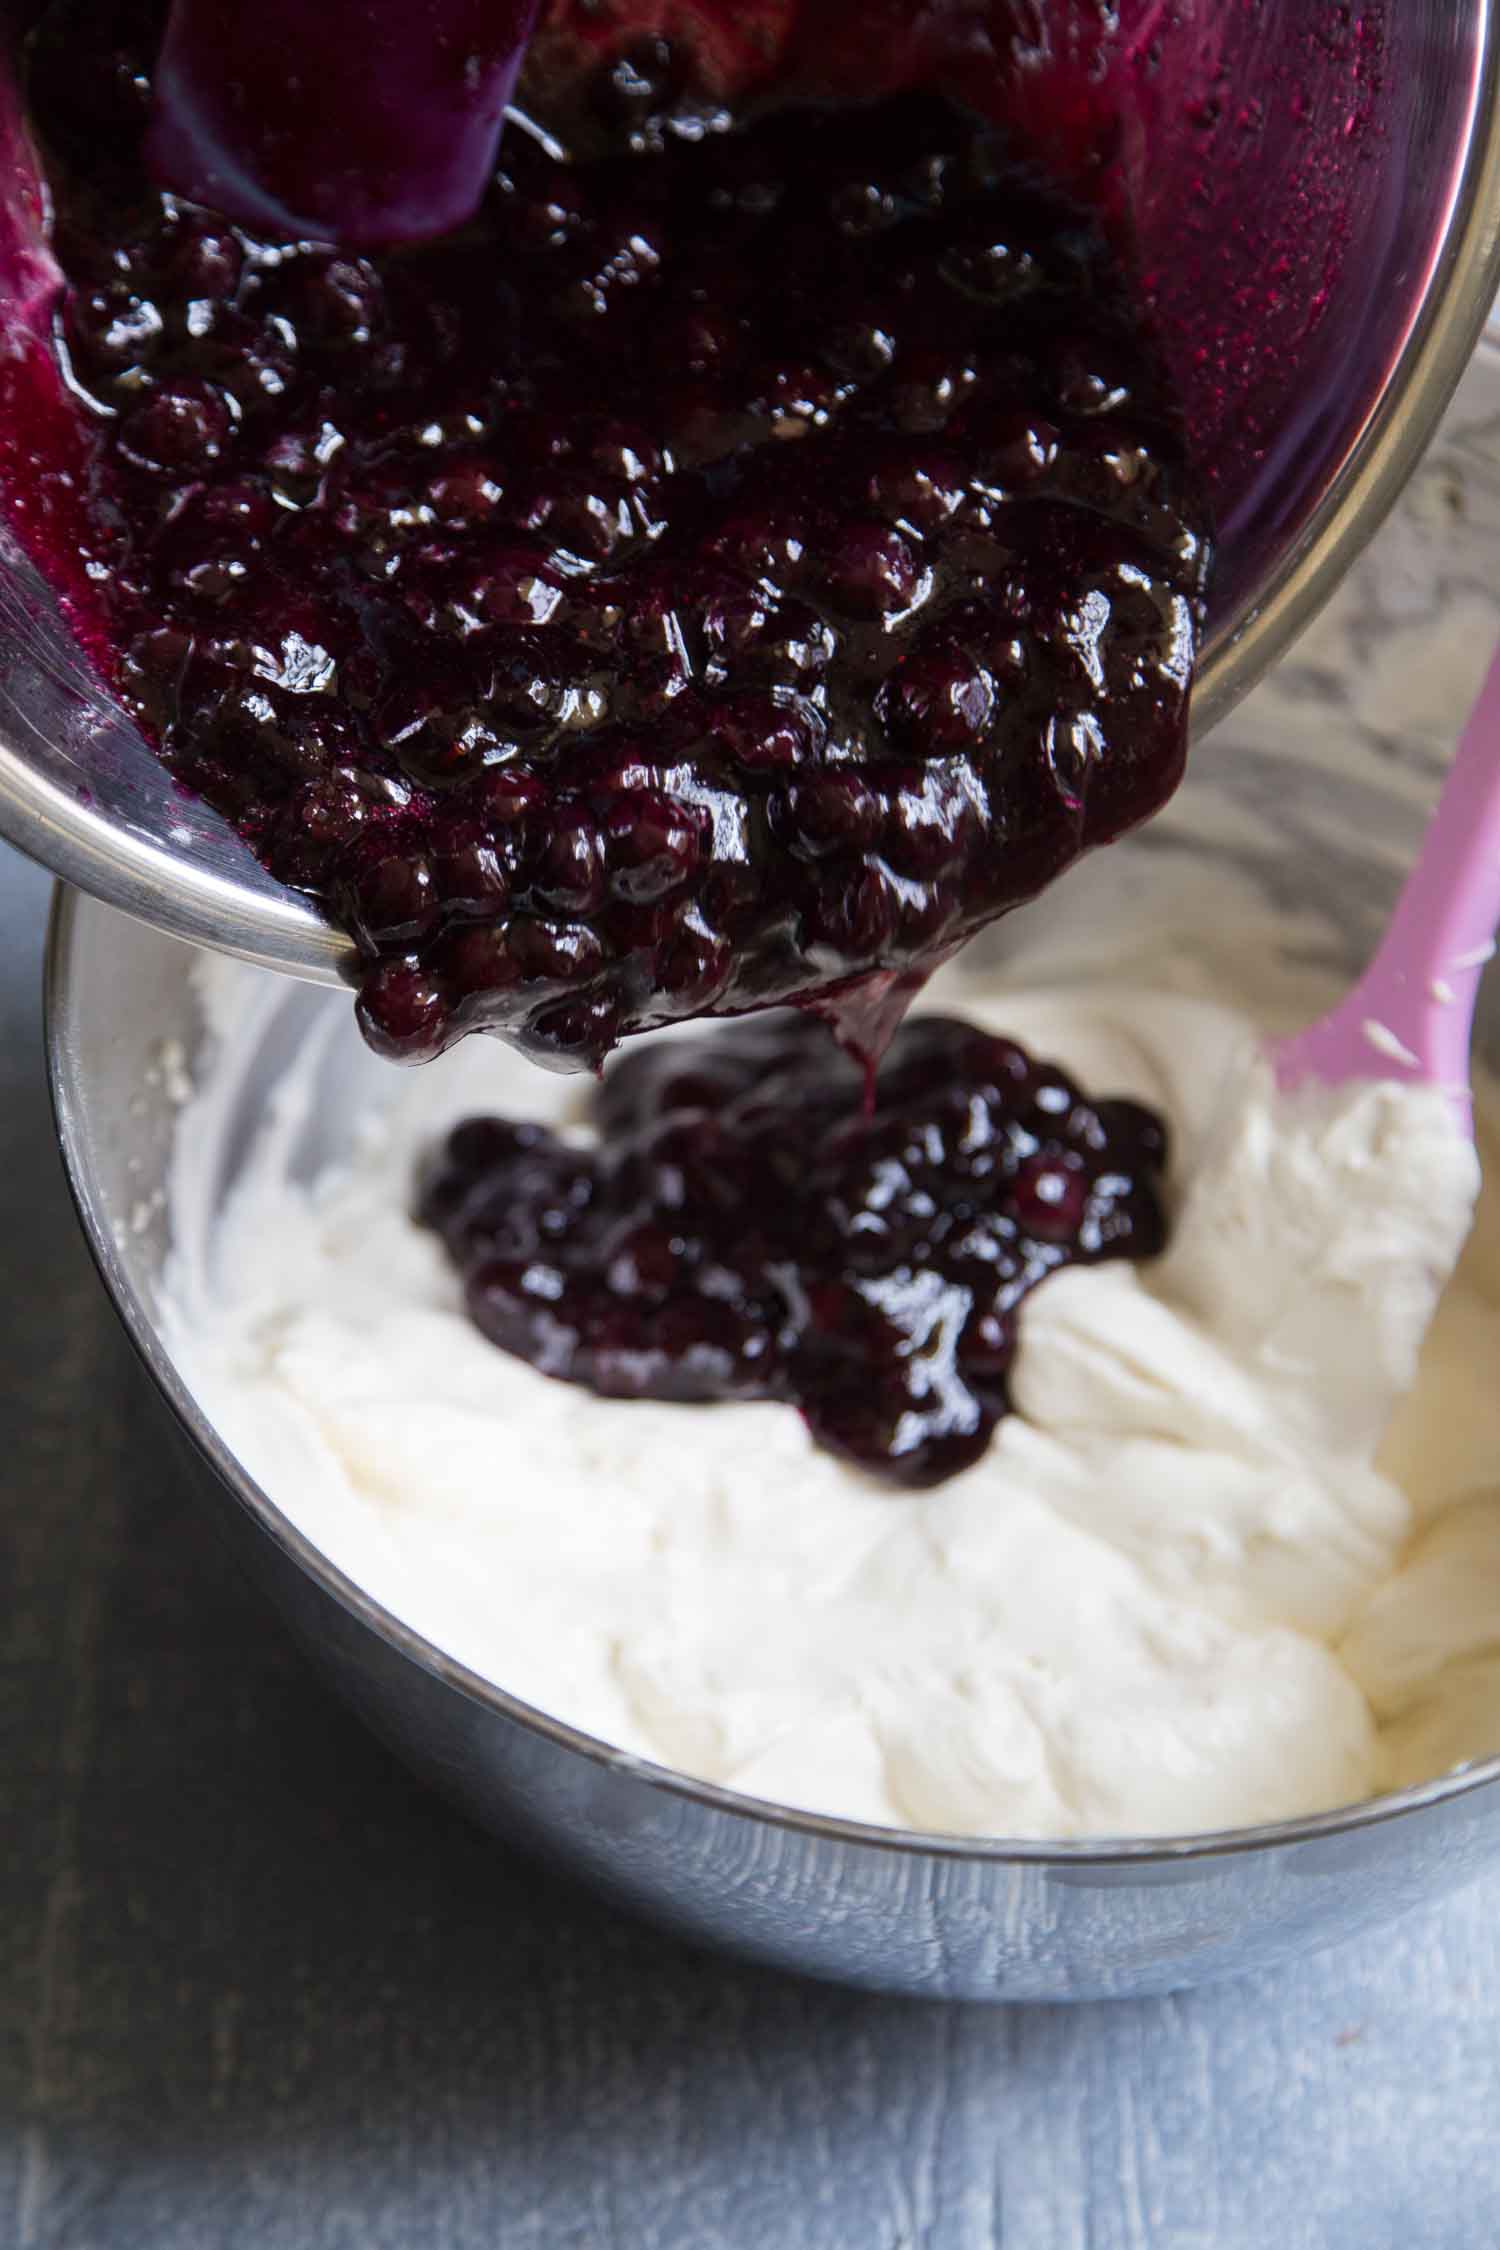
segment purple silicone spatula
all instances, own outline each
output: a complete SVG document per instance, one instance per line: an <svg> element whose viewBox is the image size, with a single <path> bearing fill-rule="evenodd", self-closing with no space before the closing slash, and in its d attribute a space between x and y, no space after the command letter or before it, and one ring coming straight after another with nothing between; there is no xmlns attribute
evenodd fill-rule
<svg viewBox="0 0 1500 2250"><path fill-rule="evenodd" d="M1361 979L1327 1016L1274 1047L1277 1082L1287 1090L1311 1079L1331 1085L1374 1077L1433 1085L1445 1093L1463 1130L1472 1131L1469 1060L1472 1019L1481 973L1495 951L1495 931L1500 922L1500 655L1497 651L1461 738L1432 820L1376 954Z"/></svg>
<svg viewBox="0 0 1500 2250"><path fill-rule="evenodd" d="M157 70L148 155L161 183L251 225L358 247L420 239L447 231L472 216L491 173L503 119L535 17L537 0L173 0Z"/></svg>

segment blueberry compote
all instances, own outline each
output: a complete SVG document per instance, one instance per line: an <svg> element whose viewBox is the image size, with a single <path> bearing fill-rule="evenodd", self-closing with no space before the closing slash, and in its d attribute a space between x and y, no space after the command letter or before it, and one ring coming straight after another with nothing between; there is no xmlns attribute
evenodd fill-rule
<svg viewBox="0 0 1500 2250"><path fill-rule="evenodd" d="M677 97L667 50L612 64L545 134L513 121L475 223L433 246L368 258L260 238L149 186L133 148L146 113L149 49L112 67L113 126L98 128L93 65L38 74L33 99L53 153L63 271L57 350L95 431L86 566L122 690L180 779L232 819L273 874L311 894L354 935L364 960L360 1020L382 1053L420 1061L471 1029L500 1030L550 1062L596 1064L624 1034L681 1017L839 998L871 979L899 992L971 932L1158 807L1179 779L1207 548L1206 517L1169 391L1117 259L1085 216L1018 171L994 129L939 97L733 110Z"/></svg>
<svg viewBox="0 0 1500 2250"><path fill-rule="evenodd" d="M1153 1256L1163 1247L1164 1128L1131 1101L1090 1102L1059 1070L960 1020L918 1017L895 1033L868 1107L860 1107L858 1072L806 1018L775 1016L722 1033L645 1048L612 1066L594 1100L597 1144L582 1149L539 1125L476 1117L455 1129L423 1188L418 1216L440 1233L464 1278L469 1312L487 1337L546 1372L618 1398L775 1399L796 1403L818 1443L903 1486L929 1486L977 1460L1004 1411L1020 1305L1035 1284L1068 1264Z"/></svg>

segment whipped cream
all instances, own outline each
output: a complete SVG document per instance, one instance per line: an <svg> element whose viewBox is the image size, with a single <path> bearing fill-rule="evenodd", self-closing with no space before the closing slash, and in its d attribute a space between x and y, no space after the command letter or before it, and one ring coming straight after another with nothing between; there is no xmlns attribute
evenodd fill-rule
<svg viewBox="0 0 1500 2250"><path fill-rule="evenodd" d="M222 962L204 970L210 1060L178 1121L165 1311L168 1340L201 1404L275 1503L337 1566L410 1626L507 1691L610 1743L766 1799L913 1829L1048 1837L1203 1832L1329 1808L1500 1747L1500 1400L1486 1374L1500 1350L1500 1217L1488 1200L1455 1276L1478 1185L1478 1162L1436 1093L1388 1084L1280 1095L1262 1056L1265 1023L1312 1012L1326 992L1288 973L1246 1012L1233 973L1264 950L1239 940L1162 959L1106 930L1069 956L1054 923L1003 975L962 958L929 994L1064 1065L1092 1094L1146 1100L1172 1123L1174 1240L1155 1265L1077 1268L1049 1279L1024 1306L1011 1414L976 1467L932 1493L896 1494L816 1448L789 1407L603 1401L501 1354L470 1326L442 1246L407 1217L417 1162L449 1123L483 1108L585 1131L588 1090L478 1040L418 1073L397 1074L363 1056L343 1003ZM246 1075L268 1040L279 1058L277 1095L252 1147L243 1147Z"/></svg>

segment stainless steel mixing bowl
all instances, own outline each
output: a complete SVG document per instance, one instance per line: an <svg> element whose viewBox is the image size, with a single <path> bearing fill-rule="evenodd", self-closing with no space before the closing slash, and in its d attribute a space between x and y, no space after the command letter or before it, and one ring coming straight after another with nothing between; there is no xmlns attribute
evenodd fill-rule
<svg viewBox="0 0 1500 2250"><path fill-rule="evenodd" d="M1365 1808L1229 1836L1100 1844L979 1843L910 1835L765 1806L616 1753L466 1671L376 1604L314 1548L240 1466L198 1409L161 1341L154 1302L164 1236L158 1194L174 1119L160 1058L163 1035L195 1044L189 949L76 894L64 894L53 933L50 1040L58 1118L75 1195L105 1283L191 1450L197 1482L322 1670L389 1744L479 1821L686 1936L822 1976L928 1996L1039 1999L1142 1994L1271 1964L1426 1900L1500 1856L1500 1799L1494 1766ZM338 1000L288 982L260 1089L299 1019Z"/></svg>
<svg viewBox="0 0 1500 2250"><path fill-rule="evenodd" d="M1500 1759L1361 1807L1233 1835L1078 1844L979 1842L909 1835L762 1805L613 1752L457 1666L348 1582L243 1471L200 1412L162 1345L156 1308L167 1223L160 1190L177 1113L162 1041L197 1042L190 950L89 900L61 896L50 957L49 1054L64 1155L89 1241L111 1295L167 1406L201 1489L330 1680L411 1764L484 1823L686 1936L825 1977L931 1996L1048 1999L1149 1993L1264 1966L1375 1925L1500 1862ZM1442 750L1479 675L1495 625L1493 556L1500 552L1500 354L1482 353L1435 453L1304 661L1266 684L1227 730L1223 754L1199 765L1166 815L1094 865L1136 862L1169 917L1183 867L1253 880L1296 920L1296 943L1345 977L1368 952L1431 802ZM285 979L243 1116L245 1130L298 1025L339 1000ZM1500 986L1483 1016L1486 1050L1500 1059Z"/></svg>
<svg viewBox="0 0 1500 2250"><path fill-rule="evenodd" d="M1144 62L1136 77L1140 115L1124 119L1122 162L1147 264L1159 292L1164 336L1206 454L1221 466L1222 559L1193 711L1199 735L1230 709L1318 609L1389 506L1434 427L1477 337L1500 274L1500 45L1493 0L1376 0L1342 12L1299 0L1186 0L1170 13L1203 97L1185 107L1172 71ZM0 531L0 833L77 885L171 932L330 983L353 967L351 943L265 875L221 819L178 793L78 654L52 595L9 537ZM34 247L36 208L17 196L27 156L0 84L0 308L17 300L16 274ZM1113 14L1147 41L1162 19L1154 0L1128 0ZM12 21L34 12L35 0L0 0Z"/></svg>

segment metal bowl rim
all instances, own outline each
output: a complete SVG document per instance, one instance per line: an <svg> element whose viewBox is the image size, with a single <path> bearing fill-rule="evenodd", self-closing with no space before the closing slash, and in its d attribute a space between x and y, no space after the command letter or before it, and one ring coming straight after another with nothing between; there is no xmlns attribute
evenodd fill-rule
<svg viewBox="0 0 1500 2250"><path fill-rule="evenodd" d="M55 885L44 968L44 1022L49 1093L67 1182L92 1259L133 1347L183 1430L232 1496L314 1584L381 1640L437 1679L509 1721L594 1763L711 1810L836 1844L910 1856L1067 1870L1121 1864L1138 1867L1242 1855L1338 1837L1410 1815L1500 1781L1500 1755L1462 1766L1434 1780L1318 1814L1249 1828L1145 1838L1028 1839L978 1838L879 1826L777 1804L699 1780L613 1746L523 1701L451 1657L368 1595L291 1522L224 1443L177 1372L146 1302L133 1285L82 1158L80 1124L87 1104L86 1069L74 1042L73 1007L81 903L81 893Z"/></svg>

